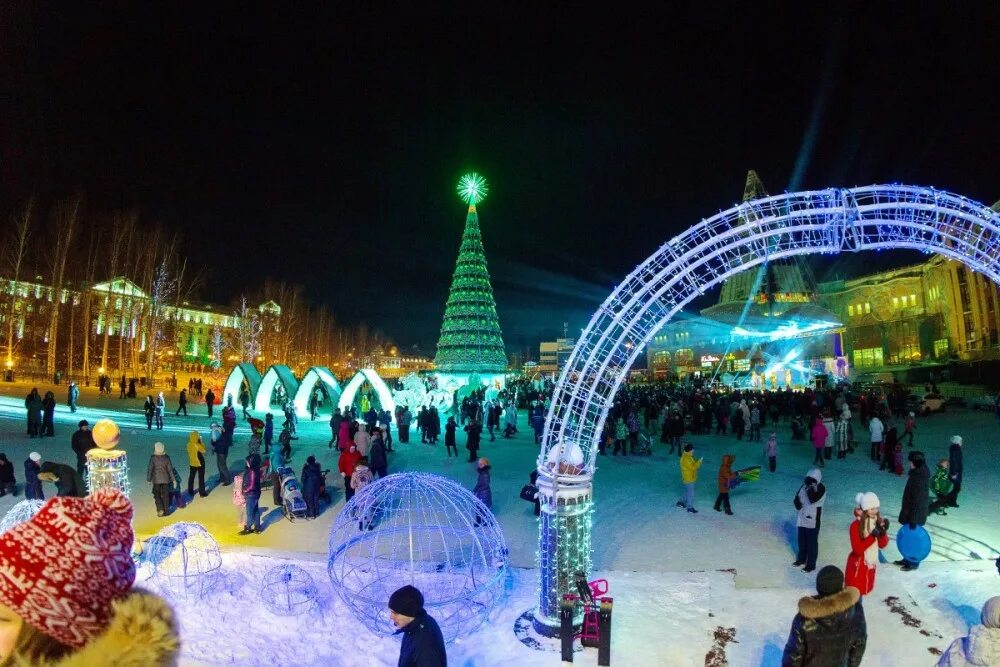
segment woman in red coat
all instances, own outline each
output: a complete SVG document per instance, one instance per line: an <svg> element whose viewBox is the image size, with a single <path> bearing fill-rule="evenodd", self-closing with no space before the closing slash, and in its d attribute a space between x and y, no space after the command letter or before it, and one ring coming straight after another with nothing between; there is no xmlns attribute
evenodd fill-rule
<svg viewBox="0 0 1000 667"><path fill-rule="evenodd" d="M887 529L889 524L888 519L882 518L879 513L880 504L877 496L871 492L857 494L855 514L856 519L850 526L851 553L849 554L845 571L845 585L856 587L862 596L870 593L874 586L879 549L885 548L888 543Z"/></svg>
<svg viewBox="0 0 1000 667"><path fill-rule="evenodd" d="M354 444L351 444L347 450L342 451L338 461L338 467L344 481L345 495L345 500L350 501L354 494L354 490L351 486L350 481L358 462L362 457Z"/></svg>

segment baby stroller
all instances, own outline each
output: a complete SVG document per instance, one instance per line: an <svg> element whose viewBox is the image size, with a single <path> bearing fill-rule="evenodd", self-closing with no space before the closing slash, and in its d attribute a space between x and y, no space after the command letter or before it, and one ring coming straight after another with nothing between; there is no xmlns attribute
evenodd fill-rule
<svg viewBox="0 0 1000 667"><path fill-rule="evenodd" d="M645 455L652 455L651 441L650 440L649 435L643 432L639 432L636 443L632 448L632 454Z"/></svg>
<svg viewBox="0 0 1000 667"><path fill-rule="evenodd" d="M307 507L298 482L292 469L287 467L282 467L277 470L280 479L281 489L282 507L284 515L291 521L298 519L305 519Z"/></svg>

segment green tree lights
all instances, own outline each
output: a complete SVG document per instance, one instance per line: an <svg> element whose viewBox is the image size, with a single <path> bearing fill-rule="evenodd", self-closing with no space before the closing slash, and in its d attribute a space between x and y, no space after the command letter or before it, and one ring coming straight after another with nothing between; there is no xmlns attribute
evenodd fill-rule
<svg viewBox="0 0 1000 667"><path fill-rule="evenodd" d="M457 188L458 195L470 205L438 343L435 364L438 371L446 373L501 373L506 370L507 362L476 211L474 206L486 197L488 190L487 182L480 174L473 172L462 177Z"/></svg>

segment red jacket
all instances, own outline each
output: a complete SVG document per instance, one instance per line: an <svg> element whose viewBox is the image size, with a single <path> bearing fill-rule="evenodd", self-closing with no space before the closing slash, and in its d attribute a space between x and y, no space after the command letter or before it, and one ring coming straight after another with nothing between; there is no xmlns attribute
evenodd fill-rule
<svg viewBox="0 0 1000 667"><path fill-rule="evenodd" d="M851 546L851 551L849 555L845 569L845 586L854 586L862 596L867 595L874 588L877 567L868 565L865 559L865 550L877 540L879 548L885 548L888 544L888 536L883 534L877 538L871 535L865 538L860 536L860 520L855 520L851 525L849 530Z"/></svg>
<svg viewBox="0 0 1000 667"><path fill-rule="evenodd" d="M338 467L341 473L350 479L353 474L355 468L362 455L356 451L348 450L343 450L339 458Z"/></svg>
<svg viewBox="0 0 1000 667"><path fill-rule="evenodd" d="M821 449L825 447L825 443L828 435L828 431L821 419L817 419L811 431L811 435L814 448Z"/></svg>

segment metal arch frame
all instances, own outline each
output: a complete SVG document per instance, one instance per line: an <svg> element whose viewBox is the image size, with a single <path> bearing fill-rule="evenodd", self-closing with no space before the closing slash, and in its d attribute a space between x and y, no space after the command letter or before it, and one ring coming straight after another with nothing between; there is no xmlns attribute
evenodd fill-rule
<svg viewBox="0 0 1000 667"><path fill-rule="evenodd" d="M666 243L627 276L592 316L559 377L546 420L537 464L542 484L553 490L589 486L595 470L597 443L613 398L628 369L654 334L691 300L732 275L770 260L799 255L889 249L911 249L940 254L959 261L1000 284L1000 214L979 202L935 188L894 184L788 193L744 202L698 223ZM544 575L536 621L551 626L558 622L550 603L554 596L546 588ZM555 460L563 461L568 448L581 449L585 458L582 470L566 466L547 466L553 448L560 450ZM551 543L543 526L538 537L541 557Z"/></svg>
<svg viewBox="0 0 1000 667"><path fill-rule="evenodd" d="M293 399L296 410L299 417L309 417L308 403L311 394L317 384L322 383L327 389L334 404L338 403L342 389L332 372L326 367L310 367L299 383L298 389Z"/></svg>

